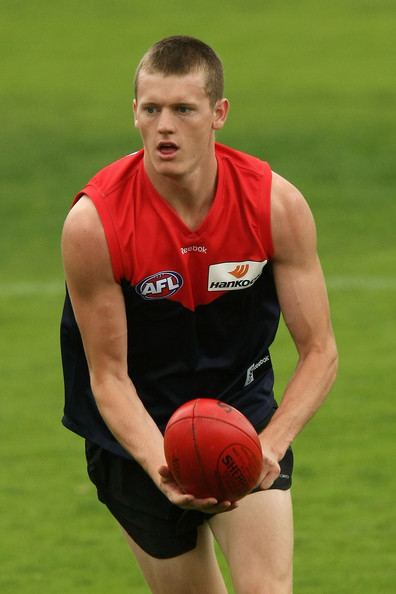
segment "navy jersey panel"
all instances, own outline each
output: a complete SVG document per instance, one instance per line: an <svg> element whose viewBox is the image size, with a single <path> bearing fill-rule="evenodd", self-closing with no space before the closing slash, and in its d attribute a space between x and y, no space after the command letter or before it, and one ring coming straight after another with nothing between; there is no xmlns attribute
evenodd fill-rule
<svg viewBox="0 0 396 594"><path fill-rule="evenodd" d="M128 354L129 374L142 400L162 432L170 416L181 403L196 397L214 397L233 405L246 415L256 428L260 427L274 406L273 373L268 347L276 331L279 318L278 305L268 306L263 294L274 291L273 283L268 281L271 271L269 266L264 276L250 289L229 293L208 305L199 307L194 313L176 302L164 300L144 304L145 316L140 315L141 299L130 284L123 282L128 322L133 319L127 339L132 346ZM117 454L130 457L113 436L100 416L90 387L89 374L81 338L68 295L65 300L61 329L62 358L65 386L65 405L63 423L67 428ZM255 339L256 313L260 310L267 327L267 343ZM240 347L235 352L235 341Z"/></svg>
<svg viewBox="0 0 396 594"><path fill-rule="evenodd" d="M128 156L100 171L76 197L85 194L93 201L101 220L107 241L115 280L120 283L123 292L128 326L128 372L145 406L161 430L177 407L191 398L202 397L218 398L238 408L258 428L274 407L273 374L269 350L277 330L280 312L273 278L270 212L271 171L267 163L221 145L216 145L218 176L216 192L211 209L200 228L194 231L189 230L173 209L154 189L144 170L143 151ZM70 301L67 294L62 320L61 341L65 388L65 411L63 422L68 428L119 455L128 456L109 431L99 414L90 386L88 369L81 339Z"/></svg>
<svg viewBox="0 0 396 594"><path fill-rule="evenodd" d="M272 388L273 380L272 369L268 349L274 337L279 319L279 307L276 300L271 267L269 265L255 284L248 289L229 292L207 305L198 306L193 312L175 301L163 300L146 303L137 294L134 288L124 281L123 285L129 329L128 338L130 346L128 357L130 376L146 406L162 429L173 411L183 402L193 398L202 397L218 398L231 404L246 414L254 425L258 427L274 405ZM257 332L257 318L261 318L260 333ZM249 376L249 370L255 366L255 370Z"/></svg>

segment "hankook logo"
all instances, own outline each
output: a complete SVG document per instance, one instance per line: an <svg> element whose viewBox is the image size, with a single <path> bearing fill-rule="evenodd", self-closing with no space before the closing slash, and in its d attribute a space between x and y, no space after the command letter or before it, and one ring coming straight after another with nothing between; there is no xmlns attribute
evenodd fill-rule
<svg viewBox="0 0 396 594"><path fill-rule="evenodd" d="M264 267L267 263L267 259L262 261L226 262L209 266L208 287L208 291L238 290L248 288L253 285L260 276ZM230 275L235 278L230 280Z"/></svg>

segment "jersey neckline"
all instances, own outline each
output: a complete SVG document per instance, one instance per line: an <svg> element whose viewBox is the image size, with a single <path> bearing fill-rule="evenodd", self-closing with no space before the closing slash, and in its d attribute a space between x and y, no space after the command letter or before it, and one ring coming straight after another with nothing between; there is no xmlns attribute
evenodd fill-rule
<svg viewBox="0 0 396 594"><path fill-rule="evenodd" d="M181 218L177 212L161 194L156 189L152 183L144 167L144 160L142 159L140 165L143 177L144 183L148 190L147 194L155 209L159 211L163 217L170 221L171 225L176 225L179 230L185 237L194 238L201 237L210 233L216 225L222 208L223 189L223 163L221 157L216 150L217 172L217 179L215 192L213 200L208 212L202 222L197 229L191 230Z"/></svg>

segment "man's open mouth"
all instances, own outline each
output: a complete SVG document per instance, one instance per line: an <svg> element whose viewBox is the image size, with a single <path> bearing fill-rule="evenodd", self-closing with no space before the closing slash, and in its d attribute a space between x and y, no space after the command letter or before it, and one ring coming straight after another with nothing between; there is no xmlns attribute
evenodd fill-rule
<svg viewBox="0 0 396 594"><path fill-rule="evenodd" d="M161 141L162 142L158 143L157 148L161 155L165 156L172 155L178 150L178 146L174 143L173 142Z"/></svg>

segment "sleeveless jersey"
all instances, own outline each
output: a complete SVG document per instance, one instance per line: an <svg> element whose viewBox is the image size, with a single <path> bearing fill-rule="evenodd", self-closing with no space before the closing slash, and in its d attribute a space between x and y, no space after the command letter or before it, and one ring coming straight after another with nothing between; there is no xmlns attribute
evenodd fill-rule
<svg viewBox="0 0 396 594"><path fill-rule="evenodd" d="M75 198L75 202L83 195L87 195L95 205L103 226L109 250L115 280L120 283L124 296L128 329L128 372L143 403L162 431L174 410L184 402L197 397L217 398L234 406L244 413L258 430L274 407L272 366L268 349L276 333L280 312L273 278L271 260L273 252L270 221L271 169L268 164L256 158L216 143L218 172L215 196L208 215L197 230L191 231L164 198L157 193L144 170L144 150L125 157L102 169ZM66 296L61 327L61 343L65 388L64 426L122 456L129 456L108 430L99 413L91 390L88 370L81 338L68 294Z"/></svg>

